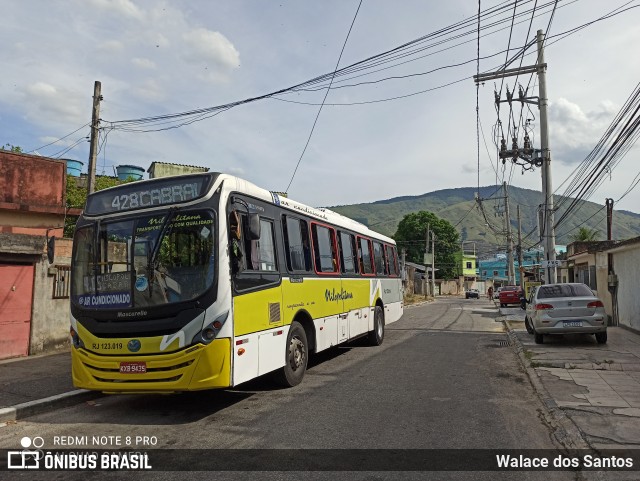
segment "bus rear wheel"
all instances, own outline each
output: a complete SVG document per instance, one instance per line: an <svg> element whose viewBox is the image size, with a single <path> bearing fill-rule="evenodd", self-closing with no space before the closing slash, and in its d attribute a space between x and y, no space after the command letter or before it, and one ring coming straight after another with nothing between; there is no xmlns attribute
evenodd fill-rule
<svg viewBox="0 0 640 481"><path fill-rule="evenodd" d="M274 373L274 378L277 383L285 387L292 387L298 385L302 380L306 371L308 356L308 346L307 337L304 329L300 323L293 321L290 326L285 353L285 366Z"/></svg>
<svg viewBox="0 0 640 481"><path fill-rule="evenodd" d="M378 346L382 344L384 339L385 322L384 321L384 313L383 309L380 305L376 305L374 312L374 323L373 330L368 333L368 340L370 345L374 346Z"/></svg>

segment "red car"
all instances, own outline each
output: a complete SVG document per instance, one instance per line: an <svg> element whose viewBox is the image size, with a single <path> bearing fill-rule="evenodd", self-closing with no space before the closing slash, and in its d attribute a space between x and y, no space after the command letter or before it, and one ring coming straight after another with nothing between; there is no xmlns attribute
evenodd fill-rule
<svg viewBox="0 0 640 481"><path fill-rule="evenodd" d="M520 300L523 295L523 290L518 286L503 286L500 291L499 296L500 307L505 307L509 304L520 304Z"/></svg>

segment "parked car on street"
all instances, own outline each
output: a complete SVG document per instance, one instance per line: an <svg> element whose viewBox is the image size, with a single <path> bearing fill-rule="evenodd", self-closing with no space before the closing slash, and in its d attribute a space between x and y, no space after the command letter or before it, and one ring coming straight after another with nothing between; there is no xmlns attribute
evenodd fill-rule
<svg viewBox="0 0 640 481"><path fill-rule="evenodd" d="M607 343L607 333L606 329L607 317L602 301L596 297L587 285L579 283L562 283L544 285L535 287L528 299L523 299L520 307L526 310L525 319L525 325L529 334L534 334L536 343L543 344L543 335L552 334L583 333L594 334L597 342L601 344Z"/></svg>
<svg viewBox="0 0 640 481"><path fill-rule="evenodd" d="M476 289L467 289L465 293L465 299L467 299L474 298L479 299L479 291Z"/></svg>
<svg viewBox="0 0 640 481"><path fill-rule="evenodd" d="M520 298L524 297L522 288L518 286L504 286L500 288L499 297L500 307L505 307L510 304L520 304Z"/></svg>

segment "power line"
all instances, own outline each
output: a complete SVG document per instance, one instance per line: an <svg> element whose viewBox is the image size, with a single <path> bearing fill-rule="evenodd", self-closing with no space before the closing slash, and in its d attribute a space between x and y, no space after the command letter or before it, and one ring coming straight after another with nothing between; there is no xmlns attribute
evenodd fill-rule
<svg viewBox="0 0 640 481"><path fill-rule="evenodd" d="M28 154L39 150L59 142L67 138L82 129L90 125L90 122L88 122L83 125L75 130L64 136L44 145L28 151L24 153Z"/></svg>
<svg viewBox="0 0 640 481"><path fill-rule="evenodd" d="M287 92L295 92L306 87L326 81L361 70L369 68L396 60L400 56L414 55L418 51L428 47L420 47L420 50L408 50L423 43L463 29L476 18L472 19L464 20L406 43L398 47L373 56L336 71L321 75L305 82L270 93L222 105L172 114L163 115L118 121L102 121L110 124L114 129L132 132L144 132L164 130L170 127L162 128L141 130L133 127L143 124L149 124L154 125L159 122L169 121L175 122L184 117L194 117L191 121L180 123L174 127L178 127L207 118L218 113L243 104L265 99ZM499 15L503 10L512 4L506 2L486 10L481 16L488 17ZM500 24L504 19L488 24L487 28ZM452 37L438 42L450 41L458 37ZM528 3L533 0L527 0L521 3Z"/></svg>
<svg viewBox="0 0 640 481"><path fill-rule="evenodd" d="M297 170L310 142L312 136L317 122L329 92L345 48L352 29L358 14L362 1L360 1L346 37L333 73L330 84L325 93L322 103L319 108L306 143L298 161L286 190L287 193L295 177Z"/></svg>

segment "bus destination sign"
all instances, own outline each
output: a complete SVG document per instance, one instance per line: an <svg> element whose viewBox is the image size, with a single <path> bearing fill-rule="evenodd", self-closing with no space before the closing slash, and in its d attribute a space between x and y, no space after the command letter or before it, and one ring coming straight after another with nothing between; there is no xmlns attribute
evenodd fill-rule
<svg viewBox="0 0 640 481"><path fill-rule="evenodd" d="M85 213L89 215L96 215L133 210L185 202L193 200L203 196L209 179L208 175L187 177L170 178L139 184L135 183L125 184L115 188L95 193L88 197Z"/></svg>

